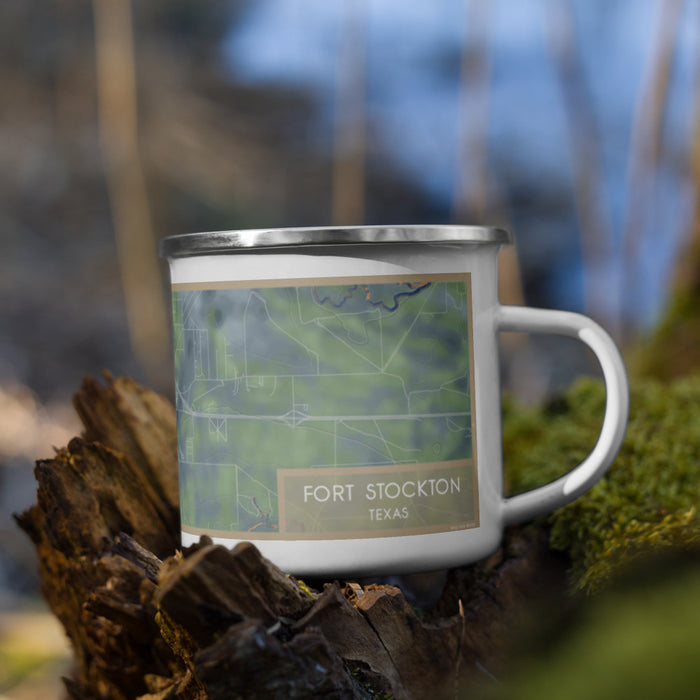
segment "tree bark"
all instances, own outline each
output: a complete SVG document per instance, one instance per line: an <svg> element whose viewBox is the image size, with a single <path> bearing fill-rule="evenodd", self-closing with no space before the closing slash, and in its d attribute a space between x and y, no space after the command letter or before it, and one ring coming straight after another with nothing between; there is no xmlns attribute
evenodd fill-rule
<svg viewBox="0 0 700 700"><path fill-rule="evenodd" d="M507 657L514 621L539 596L542 577L562 583L563 565L549 554L541 530L510 530L500 551L484 563L451 571L438 602L421 610L413 606L398 586L322 580L312 588L279 570L248 542L229 550L204 538L199 544L179 552L175 413L170 403L130 379L106 377L105 385L87 377L73 401L86 430L49 459L36 462L37 503L16 519L37 548L44 597L72 640L76 672L65 682L69 698L151 699L258 698L426 698L454 697L497 670Z"/></svg>

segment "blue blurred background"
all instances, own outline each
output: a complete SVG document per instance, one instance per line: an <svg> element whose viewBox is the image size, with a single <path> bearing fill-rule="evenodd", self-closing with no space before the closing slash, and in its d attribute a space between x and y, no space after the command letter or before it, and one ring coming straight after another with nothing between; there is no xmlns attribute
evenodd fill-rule
<svg viewBox="0 0 700 700"><path fill-rule="evenodd" d="M32 551L9 517L34 501L32 464L79 431L69 401L85 373L129 374L167 395L172 391L167 270L155 251L159 237L183 232L254 227L378 223L481 223L507 226L514 231L518 247L505 268L504 300L581 311L599 320L628 351L655 326L666 308L676 272L693 235L700 236L700 0L419 0L273 0L118 2L112 0L0 3L0 372L0 610L15 606L36 584ZM590 368L583 350L544 341L504 363L506 387L536 401Z"/></svg>
<svg viewBox="0 0 700 700"><path fill-rule="evenodd" d="M635 327L652 323L664 303L668 276L693 209L687 186L695 113L700 12L697 3L611 2L600 0L513 2L449 2L404 4L398 0L327 3L320 0L265 0L252 6L224 42L227 70L243 84L293 87L314 97L313 149L331 154L334 134L348 116L339 111L353 96L364 103L354 108L365 118L364 132L368 171L374 173L393 168L421 193L439 220L503 219L514 227L527 277L528 300L583 310L589 300L585 294L587 276L599 287L603 314L618 314ZM595 186L588 203L599 208L599 228L592 234L583 227L577 208L575 179L582 168ZM657 134L643 133L654 108L653 81L659 79L661 51L672 51L664 88L664 113ZM639 201L631 169L656 170L654 187ZM639 163L642 139L660 139L658 161ZM587 260L581 249L585 234L600 236L601 252ZM355 93L342 95L355 62L365 72ZM633 294L623 301L619 297L623 274L639 275ZM624 236L639 238L633 257L623 256ZM387 217L369 191L367 207L374 217ZM634 217L641 230L626 231ZM581 163L581 150L591 150ZM636 204L645 211L630 212Z"/></svg>

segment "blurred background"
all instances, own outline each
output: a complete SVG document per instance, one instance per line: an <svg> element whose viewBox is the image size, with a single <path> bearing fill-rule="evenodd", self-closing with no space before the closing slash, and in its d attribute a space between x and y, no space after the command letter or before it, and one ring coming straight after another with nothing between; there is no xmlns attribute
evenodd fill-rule
<svg viewBox="0 0 700 700"><path fill-rule="evenodd" d="M40 611L32 547L10 517L34 502L33 463L80 431L69 402L85 374L127 374L167 395L172 394L167 268L157 257L157 239L170 234L221 229L336 224L484 223L507 226L516 234L517 248L504 257L502 301L583 311L607 327L627 353L633 353L664 317L674 292L693 277L690 252L700 239L700 0L453 0L407 3L397 0L271 0L115 2L111 0L0 1L0 476L0 695L30 697L3 651L22 648L15 638L17 610ZM504 357L504 386L525 400L536 401L570 382L578 372L596 372L583 348L542 337ZM60 632L49 652L22 661L30 670L44 658L63 659Z"/></svg>

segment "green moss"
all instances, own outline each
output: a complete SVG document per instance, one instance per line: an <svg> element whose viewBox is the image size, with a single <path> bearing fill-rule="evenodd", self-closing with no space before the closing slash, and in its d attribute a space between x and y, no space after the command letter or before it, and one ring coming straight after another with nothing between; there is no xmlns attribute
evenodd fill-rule
<svg viewBox="0 0 700 700"><path fill-rule="evenodd" d="M630 366L637 375L667 380L697 372L700 367L700 285L697 281L693 286L676 293L659 324L649 336L638 341L630 354L629 360Z"/></svg>
<svg viewBox="0 0 700 700"><path fill-rule="evenodd" d="M665 384L653 381L642 381L632 385L630 421L625 441L618 457L606 476L584 496L547 517L551 530L551 547L569 552L572 560L572 586L590 592L600 591L624 567L644 553L665 548L685 547L700 543L700 521L696 507L700 500L700 376ZM605 397L603 386L592 380L581 380L562 399L538 409L522 409L509 402L504 405L504 445L507 491L510 495L528 490L560 476L584 458L594 446L602 421Z"/></svg>
<svg viewBox="0 0 700 700"><path fill-rule="evenodd" d="M394 700L393 695L380 691L375 690L365 677L364 673L358 668L349 669L350 675L368 697L378 700Z"/></svg>
<svg viewBox="0 0 700 700"><path fill-rule="evenodd" d="M319 596L301 579L297 579L293 579L296 583L299 589L300 590L312 599L315 599ZM287 578L292 578L289 574Z"/></svg>
<svg viewBox="0 0 700 700"><path fill-rule="evenodd" d="M678 566L663 560L665 578L658 580L647 580L648 572L639 571L637 581L609 591L589 603L565 634L557 638L545 652L527 653L510 667L508 677L478 696L482 700L558 698L565 700L583 700L593 698L633 698L637 700L655 700L661 698L696 698L700 687L700 665L697 661L700 647L700 607L697 603L700 592L700 570L695 566Z"/></svg>

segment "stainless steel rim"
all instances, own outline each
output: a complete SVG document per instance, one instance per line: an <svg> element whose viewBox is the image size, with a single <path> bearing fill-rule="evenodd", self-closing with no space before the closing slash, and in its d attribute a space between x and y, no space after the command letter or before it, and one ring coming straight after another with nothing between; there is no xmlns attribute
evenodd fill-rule
<svg viewBox="0 0 700 700"><path fill-rule="evenodd" d="M160 243L160 256L166 258L227 253L246 250L321 246L430 243L495 244L504 245L512 242L510 231L495 227L444 225L404 225L400 226L373 226L290 228L220 231L176 235L164 238Z"/></svg>

